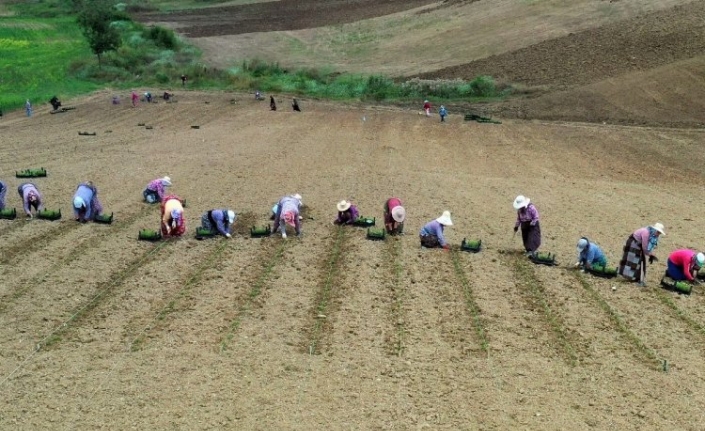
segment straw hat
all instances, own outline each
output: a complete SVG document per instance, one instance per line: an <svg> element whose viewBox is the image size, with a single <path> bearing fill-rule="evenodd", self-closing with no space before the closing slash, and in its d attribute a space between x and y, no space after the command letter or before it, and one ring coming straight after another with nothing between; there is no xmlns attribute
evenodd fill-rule
<svg viewBox="0 0 705 431"><path fill-rule="evenodd" d="M162 184L167 187L172 185L171 180L169 176L166 176L161 179Z"/></svg>
<svg viewBox="0 0 705 431"><path fill-rule="evenodd" d="M400 223L404 222L405 218L405 209L401 206L396 206L391 210L391 214L392 218L395 222Z"/></svg>
<svg viewBox="0 0 705 431"><path fill-rule="evenodd" d="M448 211L444 211L442 215L438 218L435 220L442 225L447 226L452 226L453 224L451 218L450 212Z"/></svg>
<svg viewBox="0 0 705 431"><path fill-rule="evenodd" d="M661 234L665 236L664 226L662 223L658 222L652 226L653 229L657 231Z"/></svg>
<svg viewBox="0 0 705 431"><path fill-rule="evenodd" d="M341 212L347 211L351 206L351 202L350 202L346 200L341 200L343 201L338 202L336 206L338 211Z"/></svg>
<svg viewBox="0 0 705 431"><path fill-rule="evenodd" d="M73 201L73 205L75 209L79 209L85 206L86 205L84 200L81 197L77 196L76 196Z"/></svg>
<svg viewBox="0 0 705 431"><path fill-rule="evenodd" d="M514 210L518 210L525 207L530 203L530 199L522 195L518 195L515 199L513 203Z"/></svg>
<svg viewBox="0 0 705 431"><path fill-rule="evenodd" d="M588 245L588 241L586 238L582 238L578 241L577 245L577 249L578 253L582 252Z"/></svg>
<svg viewBox="0 0 705 431"><path fill-rule="evenodd" d="M234 211L230 210L227 211L228 222L231 224L233 224L236 216Z"/></svg>

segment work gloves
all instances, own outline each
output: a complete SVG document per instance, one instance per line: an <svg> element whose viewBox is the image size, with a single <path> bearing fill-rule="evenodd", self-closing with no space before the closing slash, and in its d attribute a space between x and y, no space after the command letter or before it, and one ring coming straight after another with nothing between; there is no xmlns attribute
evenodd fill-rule
<svg viewBox="0 0 705 431"><path fill-rule="evenodd" d="M516 233L518 231L519 227L520 226L515 226L513 229L514 232Z"/></svg>

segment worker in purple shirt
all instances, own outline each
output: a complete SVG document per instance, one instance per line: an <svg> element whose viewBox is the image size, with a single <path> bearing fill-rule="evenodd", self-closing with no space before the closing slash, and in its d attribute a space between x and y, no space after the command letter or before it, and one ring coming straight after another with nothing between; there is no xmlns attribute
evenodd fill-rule
<svg viewBox="0 0 705 431"><path fill-rule="evenodd" d="M85 222L92 220L97 216L101 214L103 209L101 204L97 196L97 190L91 181L79 184L74 194L73 203L74 217L76 221Z"/></svg>
<svg viewBox="0 0 705 431"><path fill-rule="evenodd" d="M43 208L42 199L40 194L38 190L34 184L30 183L22 183L18 188L18 192L23 202L23 208L28 218L32 218L31 207L34 207L36 213Z"/></svg>
<svg viewBox="0 0 705 431"><path fill-rule="evenodd" d="M530 199L522 195L518 195L512 205L517 212L517 216L514 228L515 234L521 227L522 240L527 256L536 253L541 244L541 233L539 221L539 214L537 209L532 202L530 204Z"/></svg>
<svg viewBox="0 0 705 431"><path fill-rule="evenodd" d="M214 209L204 213L202 216L201 221L202 228L213 232L217 232L226 237L231 239L231 228L236 219L236 214L233 210L223 209Z"/></svg>
<svg viewBox="0 0 705 431"><path fill-rule="evenodd" d="M426 224L420 231L420 241L422 247L433 248L441 247L446 250L451 249L444 237L444 228L453 225L449 211L444 211L442 215L436 219Z"/></svg>
<svg viewBox="0 0 705 431"><path fill-rule="evenodd" d="M338 211L338 214L334 224L339 225L344 225L348 224L352 225L359 216L359 212L356 206L351 203L351 201L343 200L338 202L336 206Z"/></svg>
<svg viewBox="0 0 705 431"><path fill-rule="evenodd" d="M277 210L272 228L272 233L276 233L279 229L283 239L287 238L286 229L287 224L295 228L296 235L301 236L301 219L299 215L302 203L301 201L302 197L298 194L282 197L277 204Z"/></svg>
<svg viewBox="0 0 705 431"><path fill-rule="evenodd" d="M169 176L164 176L166 177L156 179L151 181L143 192L143 196L146 203L158 203L162 201L164 197L166 192L165 188L171 186L172 184Z"/></svg>
<svg viewBox="0 0 705 431"><path fill-rule="evenodd" d="M5 208L5 198L7 190L7 186L4 182L0 181L0 210L6 209Z"/></svg>

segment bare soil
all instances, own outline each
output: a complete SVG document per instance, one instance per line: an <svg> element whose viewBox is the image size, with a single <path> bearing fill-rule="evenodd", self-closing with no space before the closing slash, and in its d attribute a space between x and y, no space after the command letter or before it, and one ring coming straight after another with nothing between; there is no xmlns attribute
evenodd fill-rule
<svg viewBox="0 0 705 431"><path fill-rule="evenodd" d="M705 401L700 363L705 355L703 288L683 297L657 288L669 252L678 247L702 247L705 237L699 209L705 134L698 130L505 120L501 125L464 122L462 115L452 114L447 125L409 110L300 100L303 113L270 110L247 94L181 92L174 103L112 106L108 91L69 102L78 109L54 116L40 109L32 119L10 112L1 122L0 169L9 188L8 205L17 207L15 170L44 165L50 176L36 181L50 208L62 208L62 221L0 221L1 260L0 266L0 428L5 429L468 429L699 429L698 408ZM647 288L572 272L576 241L585 234L600 244L615 265L625 239L634 229L660 220L668 230L656 253L662 259L649 268ZM167 173L173 181L172 191L188 201L186 237L156 245L137 241L138 229L157 227L158 209L139 202L146 182ZM351 198L365 215L380 218L385 197L400 196L407 209L406 235L383 242L368 241L362 228L340 232L332 225L337 200ZM514 196L528 195L542 213L543 249L558 254L559 267L535 266L516 253L522 246L512 235ZM249 239L248 226L267 224L269 207L282 194L300 192L309 209L302 237ZM68 215L73 189L86 178L96 182L106 210L116 212L114 225L76 225ZM484 250L477 254L420 249L417 231L447 208L455 223L445 233L456 246L466 237L483 239ZM203 210L227 205L242 215L234 239L195 240L194 233ZM97 136L78 136L78 131L95 131Z"/></svg>

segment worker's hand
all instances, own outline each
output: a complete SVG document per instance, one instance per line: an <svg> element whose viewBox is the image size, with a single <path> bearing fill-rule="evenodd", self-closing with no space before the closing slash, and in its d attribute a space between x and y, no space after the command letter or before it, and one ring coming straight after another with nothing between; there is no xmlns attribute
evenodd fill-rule
<svg viewBox="0 0 705 431"><path fill-rule="evenodd" d="M29 213L25 215L27 216L25 217L32 219L30 218L34 218L33 217L31 213Z"/></svg>
<svg viewBox="0 0 705 431"><path fill-rule="evenodd" d="M451 247L450 249L450 245L447 244L441 247L446 251L450 251Z"/></svg>
<svg viewBox="0 0 705 431"><path fill-rule="evenodd" d="M225 233L227 234L225 235L227 238L231 238L233 236L229 233Z"/></svg>
<svg viewBox="0 0 705 431"><path fill-rule="evenodd" d="M580 267L580 262L577 262L574 264L574 268L576 268Z"/></svg>
<svg viewBox="0 0 705 431"><path fill-rule="evenodd" d="M658 261L658 258L656 256L652 255L650 255L649 258L649 263L652 264L656 261Z"/></svg>
<svg viewBox="0 0 705 431"><path fill-rule="evenodd" d="M518 232L519 226L514 226L513 230L516 234L517 230Z"/></svg>

